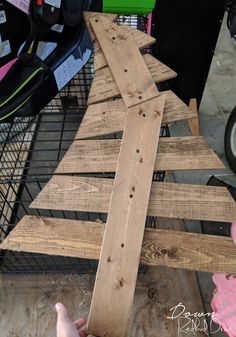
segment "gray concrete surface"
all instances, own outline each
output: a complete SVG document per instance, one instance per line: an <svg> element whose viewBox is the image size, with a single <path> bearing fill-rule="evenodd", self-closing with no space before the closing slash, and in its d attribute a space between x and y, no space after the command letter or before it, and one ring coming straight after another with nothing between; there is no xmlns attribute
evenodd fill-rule
<svg viewBox="0 0 236 337"><path fill-rule="evenodd" d="M236 176L229 168L226 161L224 151L224 133L227 120L233 108L236 104L236 47L230 38L229 32L226 26L226 17L225 17L219 37L211 67L201 105L199 110L199 116L201 133L206 139L209 144L216 152L224 162L226 166L226 170L211 171L185 172L181 172L175 173L175 177L178 182L183 182L201 184L206 184L210 176L213 174L222 180L236 187ZM198 277L205 308L205 312L212 312L210 305L214 286L212 280L212 274L208 273L198 273ZM182 125L172 125L171 130L171 135L190 134L187 124ZM200 222L187 222L187 229L192 232L201 232ZM211 335L217 337L226 336L226 334L215 329Z"/></svg>

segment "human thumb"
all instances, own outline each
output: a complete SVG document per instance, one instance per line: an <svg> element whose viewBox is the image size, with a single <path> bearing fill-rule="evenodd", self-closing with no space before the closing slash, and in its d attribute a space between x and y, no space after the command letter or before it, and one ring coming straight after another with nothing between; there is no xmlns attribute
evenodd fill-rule
<svg viewBox="0 0 236 337"><path fill-rule="evenodd" d="M64 305L60 303L57 303L55 306L56 312L57 310L58 320L64 319L68 319L69 317L68 318L68 313Z"/></svg>
<svg viewBox="0 0 236 337"><path fill-rule="evenodd" d="M74 325L70 319L68 315L68 313L64 305L60 303L55 304L55 308L57 312L57 337L78 337L78 334Z"/></svg>

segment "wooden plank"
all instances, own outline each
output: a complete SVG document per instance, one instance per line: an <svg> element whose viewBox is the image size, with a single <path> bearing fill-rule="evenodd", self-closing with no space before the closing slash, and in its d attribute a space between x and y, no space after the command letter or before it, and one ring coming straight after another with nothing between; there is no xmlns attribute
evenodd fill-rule
<svg viewBox="0 0 236 337"><path fill-rule="evenodd" d="M130 107L154 98L154 97L158 96L158 92L154 82L151 77L148 69L143 59L133 38L127 33L123 31L120 27L101 16L97 15L90 19L90 23L98 40L119 90L125 103L126 107Z"/></svg>
<svg viewBox="0 0 236 337"><path fill-rule="evenodd" d="M90 24L90 19L98 14L96 13L98 12L83 12L83 14L85 22L90 34L92 40L96 39L95 38L93 31ZM99 13L99 15L104 15L107 19L111 21L111 22L115 20L118 16L117 14L103 13Z"/></svg>
<svg viewBox="0 0 236 337"><path fill-rule="evenodd" d="M149 204L148 215L175 218L216 221L231 222L236 222L236 209L235 202L226 188L211 186L194 185L188 184L167 183L153 182ZM35 208L62 210L81 211L96 212L107 213L113 184L113 179L67 176L54 176L39 194L33 202L30 207Z"/></svg>
<svg viewBox="0 0 236 337"><path fill-rule="evenodd" d="M156 266L162 265L174 268L181 268L191 270L210 272L229 273L236 273L236 253L235 246L231 238L200 234L157 229L146 229L145 232L140 261L143 265ZM86 259L99 259L105 227L105 225L98 222L93 222L74 220L49 218L33 216L25 216L18 224L7 238L3 242L0 246L0 249L38 253L53 255L85 258Z"/></svg>
<svg viewBox="0 0 236 337"><path fill-rule="evenodd" d="M117 100L105 102L88 106L87 110L77 133L75 139L83 139L90 138L98 136L102 136L119 132L123 131L124 127L125 120L127 115L127 111L122 99L117 99ZM163 92L166 96L163 118L162 123L165 124L180 121L191 118L196 117L196 114L192 111L189 108L184 102L175 95L172 91L168 90Z"/></svg>
<svg viewBox="0 0 236 337"><path fill-rule="evenodd" d="M104 336L123 337L127 336L137 276L143 236L156 154L165 102L165 95L160 95L144 61L132 37L124 32L116 25L112 24L99 15L89 20L97 38L128 111L117 166L108 212L107 223L105 230L88 321L88 333L102 337ZM109 317L106 311L109 307Z"/></svg>
<svg viewBox="0 0 236 337"><path fill-rule="evenodd" d="M236 274L236 250L232 239L228 237L224 237L160 229L145 229L145 231L140 260L140 263L149 266L159 266L161 265L176 268L208 272L227 273ZM16 251L38 253L59 256L79 257L86 259L99 259L105 228L105 224L94 222L64 219L60 219L32 216L25 216L17 225L3 242L0 246L0 249Z"/></svg>
<svg viewBox="0 0 236 337"><path fill-rule="evenodd" d="M111 195L106 226L103 241L88 322L88 332L94 335L120 337L127 335L135 288L148 205L156 153L158 145L161 122L166 98L162 95L156 98L129 108L119 155L116 174ZM105 308L110 308L108 320Z"/></svg>
<svg viewBox="0 0 236 337"><path fill-rule="evenodd" d="M199 120L197 104L197 100L194 98L193 97L190 101L189 106L191 110L195 112L197 116L195 118L188 120L189 127L193 136L199 136L200 134Z"/></svg>
<svg viewBox="0 0 236 337"><path fill-rule="evenodd" d="M160 138L156 158L154 169L157 171L182 170L215 169L220 169L224 168L224 165L212 149L208 145L203 137L166 137ZM54 173L60 174L79 173L96 173L115 172L117 165L121 142L121 139L108 139L104 140L75 140L72 144Z"/></svg>
<svg viewBox="0 0 236 337"><path fill-rule="evenodd" d="M117 99L117 100L105 102L88 106L78 130L76 134L75 139L83 139L90 138L112 134L118 132L123 131L126 118L127 114L127 110L124 104L122 99Z"/></svg>
<svg viewBox="0 0 236 337"><path fill-rule="evenodd" d="M116 83L113 78L112 73L109 67L104 68L100 69L95 72L93 81L90 90L88 100L88 105L93 104L112 98L120 96L120 91ZM143 55L143 59L155 83L159 83L176 77L178 75L174 71L159 61L149 54Z"/></svg>
<svg viewBox="0 0 236 337"><path fill-rule="evenodd" d="M3 242L0 246L0 249L7 250L31 252L52 255L78 257L89 259L99 259L100 252L104 233L104 225L98 222L94 222L74 220L54 218L34 216L24 216Z"/></svg>
<svg viewBox="0 0 236 337"><path fill-rule="evenodd" d="M138 48L141 49L148 47L156 42L156 39L149 35L137 29L127 26L121 26L121 30L126 34L130 34L135 41ZM94 50L94 69L95 71L102 68L107 66L107 62L105 57L98 42L99 41L95 41Z"/></svg>

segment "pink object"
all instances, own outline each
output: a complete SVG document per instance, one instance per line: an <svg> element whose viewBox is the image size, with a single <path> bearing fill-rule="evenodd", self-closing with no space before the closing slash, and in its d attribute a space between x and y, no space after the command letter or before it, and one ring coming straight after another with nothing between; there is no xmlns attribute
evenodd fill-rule
<svg viewBox="0 0 236 337"><path fill-rule="evenodd" d="M147 34L150 35L151 35L152 21L152 14L151 12L148 16L147 29Z"/></svg>
<svg viewBox="0 0 236 337"><path fill-rule="evenodd" d="M214 273L212 279L216 286L216 291L213 297L211 304L214 314L212 317L213 321L221 326L224 331L231 337L236 337L236 276L228 276L224 274L220 274ZM236 223L231 224L231 237L236 245Z"/></svg>
<svg viewBox="0 0 236 337"><path fill-rule="evenodd" d="M3 79L13 65L17 60L17 58L16 58L12 60L0 68L0 82Z"/></svg>
<svg viewBox="0 0 236 337"><path fill-rule="evenodd" d="M231 228L231 236L236 246L236 223L232 223Z"/></svg>

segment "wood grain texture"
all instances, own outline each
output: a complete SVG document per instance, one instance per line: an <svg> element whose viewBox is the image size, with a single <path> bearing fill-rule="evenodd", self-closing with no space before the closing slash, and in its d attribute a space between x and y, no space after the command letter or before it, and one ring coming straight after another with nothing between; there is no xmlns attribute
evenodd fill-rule
<svg viewBox="0 0 236 337"><path fill-rule="evenodd" d="M118 25L111 22L99 14L91 18L90 19L90 23L97 39L104 54L117 86L126 106L129 107L139 104L158 96L158 91L154 82L138 48L133 38L130 34L123 31Z"/></svg>
<svg viewBox="0 0 236 337"><path fill-rule="evenodd" d="M90 311L88 321L88 333L98 336L126 337L128 332L138 270L141 250L146 219L154 167L165 100L165 96L161 95L148 101L129 108L126 121L117 164L117 168L110 200L107 222L105 229ZM109 320L106 312L109 307Z"/></svg>
<svg viewBox="0 0 236 337"><path fill-rule="evenodd" d="M212 149L208 145L203 137L164 137L159 139L159 142L154 169L157 171L184 170L217 169L224 169L224 165ZM105 140L76 140L74 141L56 169L55 173L59 174L80 173L98 173L115 172L121 144L121 139L107 139Z"/></svg>
<svg viewBox="0 0 236 337"><path fill-rule="evenodd" d="M126 337L128 332L138 270L146 217L154 167L165 102L165 95L160 95L136 44L131 36L120 29L118 25L112 24L99 15L89 20L97 38L119 90L125 105L128 109L120 151L117 164L117 169L115 177L108 211L107 224L105 229L89 316L87 330L90 334L102 337Z"/></svg>
<svg viewBox="0 0 236 337"><path fill-rule="evenodd" d="M140 263L149 266L159 266L161 265L176 268L199 271L236 274L236 250L232 238L192 233L159 229L145 229L144 237L140 259ZM0 246L0 249L27 252L38 253L59 256L79 257L86 259L94 259L98 260L100 256L102 242L105 228L105 224L97 222L50 218L33 216L25 216L17 225Z"/></svg>
<svg viewBox="0 0 236 337"><path fill-rule="evenodd" d="M123 131L124 127L125 120L127 115L127 111L123 102L120 98L115 100L96 104L89 105L77 133L75 139L81 139L92 138L98 136L102 136L118 132ZM166 98L163 117L162 123L166 124L183 120L196 117L196 113L190 110L190 108L170 90L169 90L159 94L165 94Z"/></svg>
<svg viewBox="0 0 236 337"><path fill-rule="evenodd" d="M96 39L95 38L94 33L90 24L90 19L98 14L96 13L98 12L83 12L84 19L87 27L89 31L92 40ZM118 16L117 14L104 13L100 13L100 15L102 15L106 17L107 19L111 21L111 22L115 20Z"/></svg>
<svg viewBox="0 0 236 337"><path fill-rule="evenodd" d="M112 75L112 73L109 67L105 67L96 71L95 72L92 84L90 90L88 100L88 105L93 104L112 98L120 96L120 91ZM154 82L159 83L176 77L178 75L174 71L149 54L146 54L142 56L145 63L151 75Z"/></svg>
<svg viewBox="0 0 236 337"><path fill-rule="evenodd" d="M148 215L175 218L203 220L232 222L236 222L236 207L234 201L226 188L210 186L170 183L165 183L153 182L149 204ZM54 176L36 198L31 205L32 208L79 211L85 211L107 213L114 180L110 179L83 177L60 176Z"/></svg>
<svg viewBox="0 0 236 337"><path fill-rule="evenodd" d="M234 244L231 238L192 233L155 229L146 229L145 232L140 261L143 265L154 266L164 265L168 267L210 272L229 273L236 273L236 252ZM33 216L25 216L18 224L11 233L0 246L1 249L20 251L62 256L78 257L88 259L99 259L105 226L106 225L98 222L93 222L74 220L49 218Z"/></svg>
<svg viewBox="0 0 236 337"><path fill-rule="evenodd" d="M190 109L196 113L198 115L195 118L188 120L189 127L193 136L199 136L200 134L199 118L198 114L197 101L195 98L191 98L190 101L189 105Z"/></svg>
<svg viewBox="0 0 236 337"><path fill-rule="evenodd" d="M127 26L121 26L121 30L122 30L126 33L130 34L135 41L136 44L139 49L142 49L148 47L156 42L156 39L149 35L137 29ZM98 42L99 41L95 41L94 46L94 70L97 71L97 70L107 66L107 62L105 57Z"/></svg>

